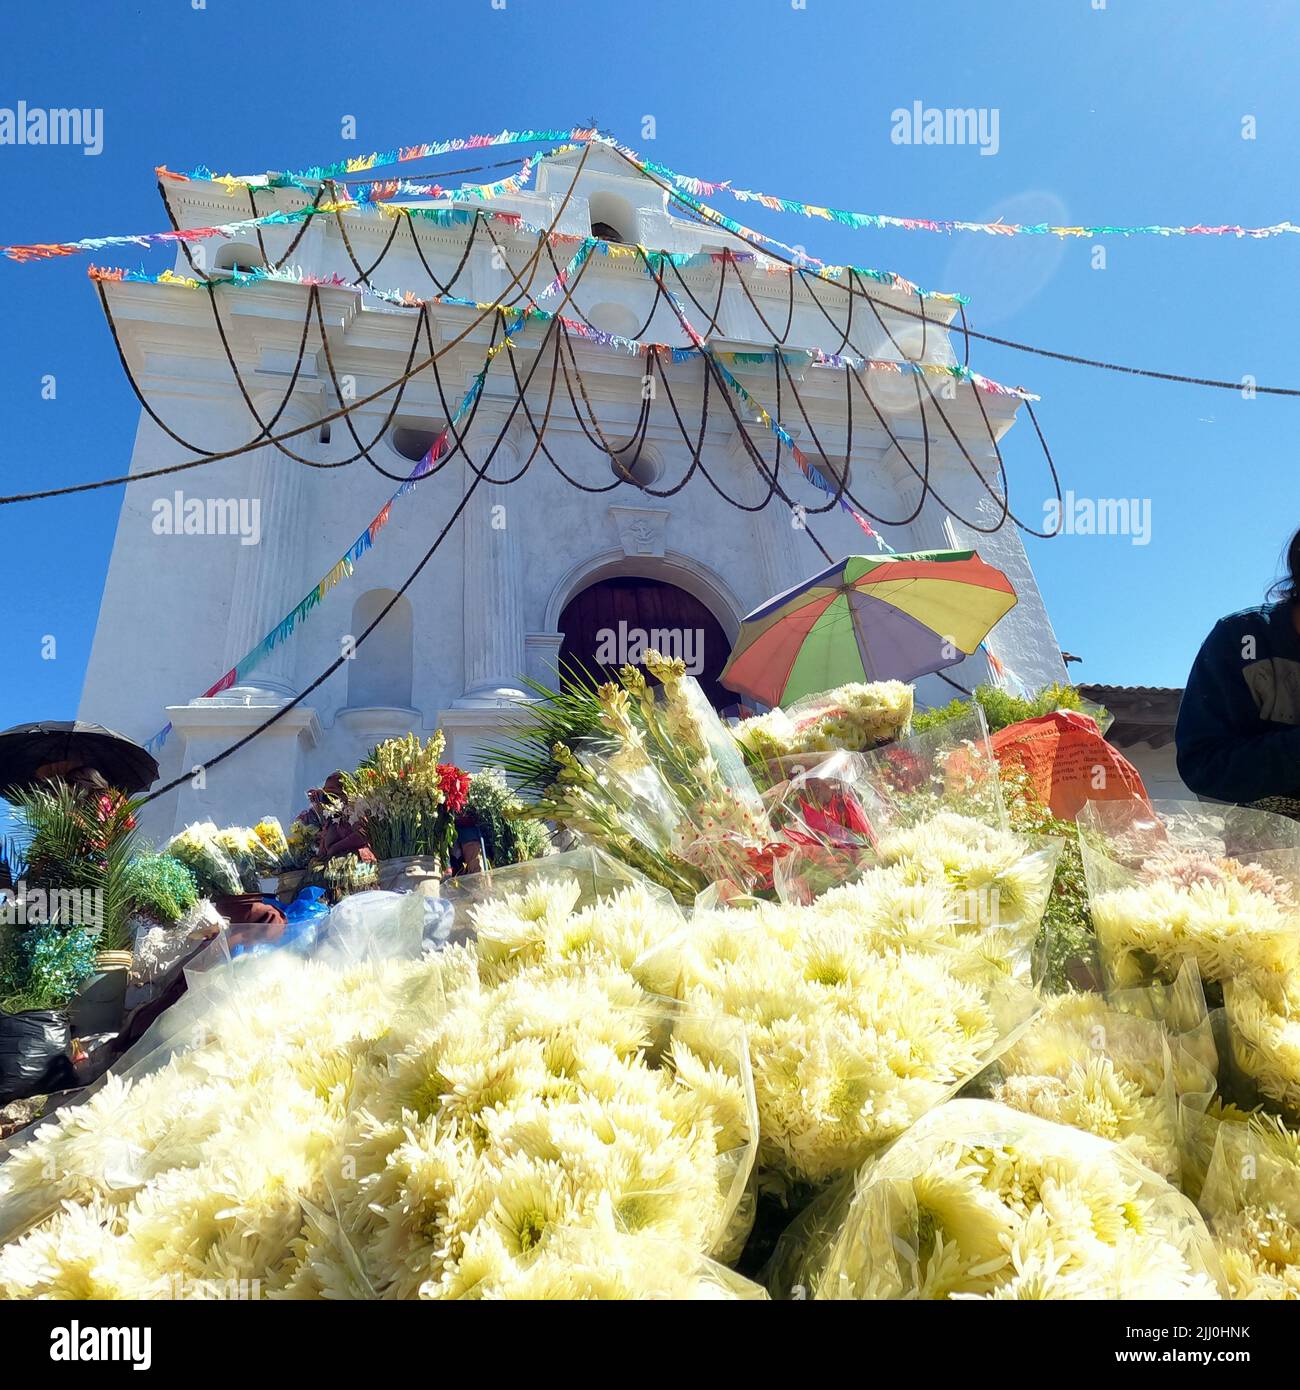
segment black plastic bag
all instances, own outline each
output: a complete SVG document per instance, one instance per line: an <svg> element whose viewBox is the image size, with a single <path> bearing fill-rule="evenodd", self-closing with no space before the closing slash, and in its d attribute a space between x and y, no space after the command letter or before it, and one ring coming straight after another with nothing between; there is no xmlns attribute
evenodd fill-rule
<svg viewBox="0 0 1300 1390"><path fill-rule="evenodd" d="M65 1012L45 1010L33 1010L12 1014L0 1011L0 1106L35 1094L44 1094L77 1086L79 1082L71 1058L71 1025Z"/></svg>

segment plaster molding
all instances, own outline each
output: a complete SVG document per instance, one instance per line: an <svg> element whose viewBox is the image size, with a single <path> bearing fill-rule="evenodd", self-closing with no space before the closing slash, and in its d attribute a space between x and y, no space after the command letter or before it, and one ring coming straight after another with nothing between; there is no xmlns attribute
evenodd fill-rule
<svg viewBox="0 0 1300 1390"><path fill-rule="evenodd" d="M232 741L261 724L276 710L283 707L283 702L239 703L219 703L215 697L208 700L199 699L185 705L167 707L165 711L174 731L188 739L210 737ZM317 709L300 704L287 712L260 737L301 738L306 748L313 748L321 741L322 729Z"/></svg>
<svg viewBox="0 0 1300 1390"><path fill-rule="evenodd" d="M709 566L694 557L675 550L666 550L662 557L637 555L630 557L621 547L598 552L571 566L553 587L547 603L544 622L546 631L559 631L560 618L568 601L584 588L604 578L627 576L641 576L673 584L694 595L715 615L730 641L734 641L739 631L741 618L748 611L725 580Z"/></svg>
<svg viewBox="0 0 1300 1390"><path fill-rule="evenodd" d="M664 557L666 526L672 512L663 508L632 507L611 504L608 509L626 556L631 558L652 557L660 558Z"/></svg>

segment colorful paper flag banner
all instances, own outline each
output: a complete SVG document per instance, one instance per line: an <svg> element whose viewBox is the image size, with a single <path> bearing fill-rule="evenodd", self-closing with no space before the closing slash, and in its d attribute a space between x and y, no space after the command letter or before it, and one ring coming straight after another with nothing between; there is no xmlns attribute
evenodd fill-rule
<svg viewBox="0 0 1300 1390"><path fill-rule="evenodd" d="M1050 235L1061 237L1136 236L1231 236L1239 238L1260 239L1300 232L1300 226L1288 221L1253 228L1236 224L1148 225L1100 224L1069 226L906 217L850 211L735 187L731 180L707 180L679 173L666 165L643 160L635 151L593 128L575 128L569 131L508 131L399 148L299 171L295 174L269 174L253 179L224 175L218 181L233 185L272 186L317 182L379 167L464 150L514 143L565 141L604 143L618 149L647 171L672 183L677 190L698 199L725 193L740 203L755 203L769 210L816 218L855 228L917 230L942 233L971 232L995 236ZM207 169L201 167L188 177L213 178Z"/></svg>
<svg viewBox="0 0 1300 1390"><path fill-rule="evenodd" d="M448 306L518 315L543 323L555 317L537 304L561 289L592 252L619 257L640 257L657 268L669 259L667 253L652 253L643 248L608 243L592 238L559 237L555 239L580 243L570 262L534 299L534 307L526 308L477 301L454 295L419 296L412 291L354 285L339 276L315 276L296 267L254 267L233 271L217 283L243 288L262 283L290 284L338 289L408 308ZM828 354L819 349L809 349L813 369L846 369L933 376L971 384L989 394L1036 401L1040 397L1019 387L1008 387L962 365L891 359L872 359L849 354ZM672 354L675 362L688 360L700 350L693 340L690 347L627 337L594 328L580 320L559 315L566 328L577 337L632 355L643 355L648 352ZM171 271L154 272L91 265L87 271L92 280L114 283L142 283L196 290L211 290L214 282L178 275ZM741 365L770 363L776 354L776 349L747 352L713 352L713 356ZM674 259L674 263L689 264L730 256L731 252L687 255Z"/></svg>
<svg viewBox="0 0 1300 1390"><path fill-rule="evenodd" d="M483 215L539 236L544 230L524 220L520 213L477 207L470 209L392 205L393 198L421 196L476 204L520 192L541 160L574 149L568 146L530 157L516 176L493 183L445 190L441 185L391 181L366 184L343 197L302 209L284 210L214 225L151 233L90 237L68 242L0 246L0 253L21 264L136 244L146 249L182 242L193 243L216 237L229 239L265 227L294 224L314 217L353 212L377 212L390 216L407 215L445 227ZM801 263L794 266L748 251L686 253L648 252L683 268L729 257L739 263L757 264L770 274L810 273L833 284L852 275L894 288L920 299L966 304L970 301L961 294L926 290L896 272L851 265L830 265L744 226L683 196L697 214L751 243L779 246ZM230 176L216 179L208 175L206 181L221 184L232 194L236 187L265 187L265 183L233 183ZM633 254L642 249L602 243L605 254ZM197 176L171 173L160 166L157 175L176 181L195 181ZM576 239L565 233L548 233L552 241ZM634 151L620 150L628 158L636 162Z"/></svg>
<svg viewBox="0 0 1300 1390"><path fill-rule="evenodd" d="M1103 236L1228 236L1251 239L1263 239L1300 231L1300 226L1289 221L1263 226L1249 227L1236 224L1210 225L1133 225L1111 224L1078 225L1030 224L905 217L857 212L810 204L797 200L733 187L730 181L708 181L678 173L667 166L637 159L642 168L672 183L680 191L697 198L726 193L740 203L757 203L770 210L816 218L855 228L916 230L941 233L972 232L995 236L1040 235L1093 238Z"/></svg>
<svg viewBox="0 0 1300 1390"><path fill-rule="evenodd" d="M228 174L215 177L206 166L199 166L188 174L159 170L160 174L179 180L211 181L223 183L230 187L293 187L339 179L376 168L441 156L450 153L521 143L587 142L599 137L594 128L576 127L564 130L504 130L494 135L482 134L396 148L288 173L272 173L251 177Z"/></svg>
<svg viewBox="0 0 1300 1390"><path fill-rule="evenodd" d="M444 428L429 449L348 549L294 607L287 613L242 657L198 698L211 698L236 685L260 665L269 653L289 639L327 594L343 580L352 576L354 564L373 547L376 538L388 523L393 503L409 495L421 478L427 476L446 449L448 439L479 398L492 362L499 353L510 346L513 338L529 320L523 313L508 316L504 312L505 326L501 339L489 349L482 368L472 382ZM163 747L172 729L170 722L144 743L151 753Z"/></svg>
<svg viewBox="0 0 1300 1390"><path fill-rule="evenodd" d="M393 196L428 196L455 202L475 202L517 193L526 185L538 160L531 156L516 175L489 185L467 185L457 189L443 189L439 184L421 185L399 182L370 184L344 197L300 209L281 210L220 224L147 233L84 238L71 242L0 246L0 253L19 264L97 251L116 246L138 245L146 249L176 243L197 243L214 237L231 238L262 228L299 223L318 216L334 215L346 211L379 211L398 216L398 210L384 206ZM459 212L467 220L473 220L474 211L458 209L415 209L413 213ZM518 223L519 214L497 213L484 209L482 213ZM173 175L160 168L157 175L179 181L191 181L188 176Z"/></svg>

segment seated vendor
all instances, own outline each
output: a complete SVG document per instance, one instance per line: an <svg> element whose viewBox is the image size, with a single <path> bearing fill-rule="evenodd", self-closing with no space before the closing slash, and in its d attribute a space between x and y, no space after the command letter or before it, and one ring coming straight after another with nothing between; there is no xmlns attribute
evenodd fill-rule
<svg viewBox="0 0 1300 1390"><path fill-rule="evenodd" d="M322 823L319 857L324 862L353 853L363 862L375 863L375 856L369 844L365 831L350 820L347 811L347 798L343 788L341 771L334 771L324 782L321 788L309 791L309 797Z"/></svg>
<svg viewBox="0 0 1300 1390"><path fill-rule="evenodd" d="M1190 790L1206 799L1250 805L1300 818L1300 533L1296 531L1286 552L1286 576L1272 591L1273 602L1224 617L1213 628L1196 657L1182 699L1175 734L1179 775Z"/></svg>
<svg viewBox="0 0 1300 1390"><path fill-rule="evenodd" d="M495 849L491 828L480 824L475 813L467 808L456 816L456 838L454 859L460 859L459 872L466 874L478 873L493 867Z"/></svg>

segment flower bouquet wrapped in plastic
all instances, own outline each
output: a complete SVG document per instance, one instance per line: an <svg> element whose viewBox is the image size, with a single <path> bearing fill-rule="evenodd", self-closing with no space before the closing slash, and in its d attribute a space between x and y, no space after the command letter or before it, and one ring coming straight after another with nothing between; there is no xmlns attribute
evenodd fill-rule
<svg viewBox="0 0 1300 1390"><path fill-rule="evenodd" d="M185 864L193 873L203 896L213 898L239 894L244 890L240 868L221 842L221 833L212 821L189 824L168 841L163 852Z"/></svg>
<svg viewBox="0 0 1300 1390"><path fill-rule="evenodd" d="M1104 968L1112 987L1123 988L1174 979L1184 959L1193 957L1215 1005L1224 983L1244 971L1285 974L1300 968L1300 824L1258 810L1156 801L1149 807L1140 802L1089 802L1078 815L1092 913Z"/></svg>
<svg viewBox="0 0 1300 1390"><path fill-rule="evenodd" d="M288 842L276 817L266 817L253 827L230 826L217 830L214 837L217 846L225 852L238 871L243 892L257 892L260 880L277 872L286 860L288 853Z"/></svg>
<svg viewBox="0 0 1300 1390"><path fill-rule="evenodd" d="M793 846L780 862L777 886L784 899L807 902L835 883L847 883L873 864L903 865L912 881L944 881L967 900L957 915L982 926L1040 921L1053 880L1055 857L1049 842L1010 834L996 766L978 708L967 716L869 754L834 753L817 762L786 762L785 780L770 787L765 797L774 829Z"/></svg>
<svg viewBox="0 0 1300 1390"><path fill-rule="evenodd" d="M887 893L867 911L859 900L839 910L761 902L749 908L697 909L688 920L668 897L645 883L617 883L609 860L594 860L602 875L564 873L566 854L515 878L519 886L470 906L467 915L474 929L482 977L498 982L530 968L557 973L604 966L623 970L647 1002L664 995L680 1001L691 1018L676 1030L709 1065L724 1066L728 1045L715 1057L713 1038L727 1039L735 1022L746 1027L759 1117L761 1185L770 1192L814 1186L850 1169L977 1073L1038 1007L1030 989L933 942L913 950L895 921L914 910L912 889Z"/></svg>
<svg viewBox="0 0 1300 1390"><path fill-rule="evenodd" d="M641 957L684 930L687 922L684 912L667 890L645 879L620 860L590 845L579 849L452 880L442 886L442 896L454 910L453 939L474 939L481 977L497 983L524 968L545 962L554 968L564 961L576 966L592 961L611 962L634 973ZM672 994L672 978L644 981L650 993Z"/></svg>
<svg viewBox="0 0 1300 1390"><path fill-rule="evenodd" d="M752 766L758 771L774 766L773 779L780 779L787 759L822 754L834 750L865 751L904 736L913 714L913 687L897 680L868 683L852 683L800 699L791 705L736 722L731 731Z"/></svg>
<svg viewBox="0 0 1300 1390"><path fill-rule="evenodd" d="M1213 1051L1202 997L1199 1024L1177 1031L1192 1020L1171 1011L1169 1023L1151 1015L1158 1010L1153 1001L1144 1009L1136 998L1112 1003L1098 994L1080 993L1052 997L1034 1020L968 1092L1042 1118L1071 1125L1117 1143L1141 1163L1177 1184L1182 1164L1181 1124L1185 1106L1203 1111L1213 1095L1216 1079L1196 1043L1208 1041L1211 1059ZM1199 991L1199 980L1185 968L1184 986Z"/></svg>
<svg viewBox="0 0 1300 1390"><path fill-rule="evenodd" d="M876 863L877 833L870 816L871 796L863 777L864 763L857 754L838 752L813 759L781 759L779 780L772 780L762 798L772 830L785 847L774 863L773 886L780 901L807 904L830 888L853 880Z"/></svg>
<svg viewBox="0 0 1300 1390"><path fill-rule="evenodd" d="M982 710L974 705L968 713L885 747L860 755L859 779L873 791L872 820L880 829L898 829L930 819L941 810L958 814L1004 830L1009 823L1002 792L998 761L992 748Z"/></svg>
<svg viewBox="0 0 1300 1390"><path fill-rule="evenodd" d="M398 1041L384 1072L365 1077L357 1093L359 1113L330 1184L349 1241L368 1282L384 1297L512 1296L512 1290L561 1280L565 1254L550 1236L579 1227L589 1247L625 1233L670 1240L688 1255L735 1256L747 1226L735 1221L752 1162L756 1136L743 1035L734 1022L707 1063L686 1040L689 1019L674 1005L645 1004L625 973L613 968L552 972L535 965L487 989L474 981L447 989L441 1013Z"/></svg>
<svg viewBox="0 0 1300 1390"><path fill-rule="evenodd" d="M316 947L230 961L218 944L188 971L190 991L147 1035L100 1091L39 1127L0 1164L0 1297L156 1297L231 1296L231 1286L273 1297L626 1297L639 1262L650 1295L685 1297L755 1296L757 1291L707 1262L710 1253L729 1254L744 1235L739 1211L757 1141L748 1059L739 1025L713 1030L707 1062L685 1040L687 1017L678 1003L652 999L618 967L527 966L495 984L481 977L475 953L459 948L421 957L421 904L409 896L378 898L367 913L340 907Z"/></svg>
<svg viewBox="0 0 1300 1390"><path fill-rule="evenodd" d="M779 1194L820 1185L851 1169L975 1075L1038 1006L1034 994L1003 975L987 970L975 975L961 957L937 948L922 951L879 945L869 925L850 914L822 917L807 909L763 903L753 910L698 913L677 951L678 992L693 1015L707 1022L693 1043L708 1060L711 1034L734 1018L745 1025L751 1053L760 1129L759 1182L763 1190ZM652 953L644 964L665 973L662 956Z"/></svg>
<svg viewBox="0 0 1300 1390"><path fill-rule="evenodd" d="M1300 971L1285 973L1254 971L1237 975L1223 985L1226 1020L1237 1081L1236 1093L1251 1092L1250 1098L1277 1108L1293 1122L1300 1118Z"/></svg>
<svg viewBox="0 0 1300 1390"><path fill-rule="evenodd" d="M776 1285L820 1299L1216 1299L1221 1297L1216 1253L1203 1220L1187 1198L1116 1145L1096 1136L985 1100L957 1100L931 1111L786 1235L773 1265Z"/></svg>
<svg viewBox="0 0 1300 1390"><path fill-rule="evenodd" d="M1300 1301L1300 1137L1274 1116L1226 1112L1216 1129L1214 1150L1198 1202L1216 1244L1232 1299Z"/></svg>
<svg viewBox="0 0 1300 1390"><path fill-rule="evenodd" d="M264 873L278 870L288 859L290 852L289 843L279 820L273 816L264 816L252 829L258 844L255 852L259 867Z"/></svg>
<svg viewBox="0 0 1300 1390"><path fill-rule="evenodd" d="M599 710L599 729L576 748L557 746L553 751L560 772L536 810L592 840L686 902L718 880L735 881L739 891L771 885L771 827L740 750L680 661L667 661L654 651L645 652L645 665L662 684L656 691L637 667L621 667L618 681L599 686L593 694Z"/></svg>

